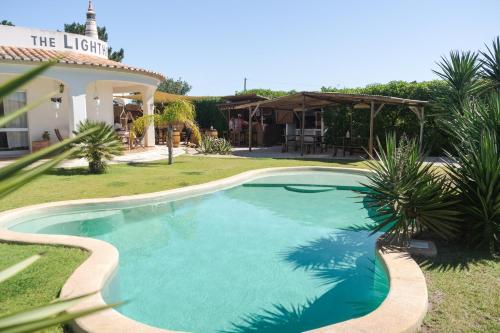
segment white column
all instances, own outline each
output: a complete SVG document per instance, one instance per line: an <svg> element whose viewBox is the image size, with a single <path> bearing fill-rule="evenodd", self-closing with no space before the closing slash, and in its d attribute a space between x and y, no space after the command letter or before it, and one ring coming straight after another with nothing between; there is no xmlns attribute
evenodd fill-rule
<svg viewBox="0 0 500 333"><path fill-rule="evenodd" d="M77 130L79 123L87 118L87 107L86 84L80 83L74 83L67 86L69 99L69 130L71 134L73 130Z"/></svg>
<svg viewBox="0 0 500 333"><path fill-rule="evenodd" d="M142 107L143 109L144 115L154 115L154 95L156 88L147 88L142 90L143 99L143 103ZM155 146L155 135L154 124L152 121L149 127L148 127L146 136L145 137L145 143L147 147L151 147Z"/></svg>

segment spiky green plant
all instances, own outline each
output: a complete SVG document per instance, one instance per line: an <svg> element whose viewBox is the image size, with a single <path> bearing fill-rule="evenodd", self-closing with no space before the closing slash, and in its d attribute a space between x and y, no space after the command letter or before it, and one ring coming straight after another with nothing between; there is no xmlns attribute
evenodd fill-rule
<svg viewBox="0 0 500 333"><path fill-rule="evenodd" d="M78 130L74 132L76 135L87 132L90 129L97 128L97 130L90 134L83 137L79 142L77 146L77 155L88 160L90 173L98 174L106 172L107 165L106 161L110 160L115 156L123 154L123 144L111 125L109 125L104 122L99 122L88 120L84 120L78 124Z"/></svg>
<svg viewBox="0 0 500 333"><path fill-rule="evenodd" d="M231 153L232 149L231 143L223 138L216 138L208 136L204 136L201 141L198 150L203 153L208 154L215 154L226 155Z"/></svg>
<svg viewBox="0 0 500 333"><path fill-rule="evenodd" d="M492 253L500 251L500 98L500 93L493 93L487 101L473 100L467 103L462 113L455 114L444 122L448 132L454 138L454 151L446 154L454 161L447 164L448 173L458 191L458 196L461 202L458 208L463 214L462 231L469 244L478 247L486 248Z"/></svg>
<svg viewBox="0 0 500 333"><path fill-rule="evenodd" d="M481 83L479 79L479 75L481 68L481 64L478 60L478 54L470 51L461 52L457 51L451 51L448 59L443 56L438 64L440 71L433 70L433 72L446 82L451 89L451 103L459 109L462 109L465 102L481 88Z"/></svg>
<svg viewBox="0 0 500 333"><path fill-rule="evenodd" d="M162 124L167 126L167 142L169 155L168 160L169 165L173 163L173 130L175 125L180 124L184 124L192 128L196 133L197 129L197 126L195 122L195 108L193 104L186 100L180 99L166 105L166 106L162 114L158 115L158 122Z"/></svg>
<svg viewBox="0 0 500 333"><path fill-rule="evenodd" d="M488 45L485 45L487 50L486 52L482 51L480 53L482 57L480 60L482 67L482 76L487 82L489 87L500 93L500 36L498 36L493 40L491 49Z"/></svg>
<svg viewBox="0 0 500 333"><path fill-rule="evenodd" d="M21 187L69 157L75 152L75 148L69 149L70 145L97 130L91 127L88 131L32 154L27 155L0 169L0 198L1 198ZM113 306L95 307L76 312L68 312L69 309L92 295L82 295L82 296L61 300L45 305L31 308L31 309L7 315L0 315L0 331L6 333L21 333L38 331L50 327L66 323L72 320ZM0 85L0 100L14 92L38 76L58 61L54 60L36 67L31 70ZM34 102L5 117L0 118L0 126L4 126L13 120L49 100L58 91L54 91L38 99ZM0 272L0 283L17 274L39 259L41 255L36 255Z"/></svg>
<svg viewBox="0 0 500 333"><path fill-rule="evenodd" d="M363 185L369 189L365 194L365 203L376 212L374 217L377 222L374 232L385 230L385 238L390 242L406 245L415 233L428 230L444 238L452 238L457 228L458 214L453 208L452 190L446 179L433 170L432 163L424 163L424 156L419 153L419 148L415 140L410 140L403 138L398 147L395 133L386 136L386 144L384 148L378 139L377 159L373 159L369 163L374 172L368 175L369 182Z"/></svg>

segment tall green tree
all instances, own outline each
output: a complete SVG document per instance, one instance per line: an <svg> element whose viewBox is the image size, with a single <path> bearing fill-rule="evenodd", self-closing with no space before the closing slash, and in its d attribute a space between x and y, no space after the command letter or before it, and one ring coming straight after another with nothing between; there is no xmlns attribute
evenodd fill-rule
<svg viewBox="0 0 500 333"><path fill-rule="evenodd" d="M1 20L0 23L0 25L13 26L15 25L10 21L8 20Z"/></svg>
<svg viewBox="0 0 500 333"><path fill-rule="evenodd" d="M281 90L275 90L259 88L255 88L257 89L251 89L244 91L239 91L235 94L237 95L254 94L264 97L272 98L276 98L285 96L293 94L297 92L296 90L285 91Z"/></svg>
<svg viewBox="0 0 500 333"><path fill-rule="evenodd" d="M182 95L186 95L192 88L192 86L187 82L179 78L177 80L171 79L173 78L169 78L160 83L157 89L160 91L173 94Z"/></svg>
<svg viewBox="0 0 500 333"><path fill-rule="evenodd" d="M73 33L83 35L85 34L85 24L74 22L70 24L64 24L64 31L69 33ZM124 50L125 49L121 48L117 51L113 51L112 47L108 47L108 58L114 61L121 62L124 57ZM105 26L97 26L98 34L98 38L104 42L108 42L108 35L107 30Z"/></svg>

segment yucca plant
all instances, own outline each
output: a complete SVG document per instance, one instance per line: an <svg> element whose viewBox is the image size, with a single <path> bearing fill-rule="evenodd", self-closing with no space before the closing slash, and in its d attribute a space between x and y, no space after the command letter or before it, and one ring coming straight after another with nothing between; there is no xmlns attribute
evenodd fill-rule
<svg viewBox="0 0 500 333"><path fill-rule="evenodd" d="M469 244L474 246L488 249L491 253L498 252L500 248L500 136L500 93L493 93L487 101L473 100L467 103L462 113L458 113L444 121L445 127L454 140L454 151L446 153L453 162L448 163L448 173L458 192L458 198L462 201L458 208L463 214L462 230Z"/></svg>
<svg viewBox="0 0 500 333"><path fill-rule="evenodd" d="M453 191L445 177L433 170L432 163L424 163L424 156L419 153L419 148L415 140L409 140L403 137L398 146L395 134L391 134L386 136L386 143L384 148L378 139L378 150L376 150L376 158L368 162L374 172L368 175L369 182L363 185L369 190L363 192L367 206L374 209L375 213L373 217L377 222L373 232L386 231L385 237L390 243L406 245L416 233L426 230L430 231L443 238L449 238L453 237L457 228L458 214L454 209Z"/></svg>
<svg viewBox="0 0 500 333"><path fill-rule="evenodd" d="M71 148L71 145L86 136L93 133L96 129L90 127L87 132L83 132L76 136L37 152L23 157L0 169L0 199L26 184L73 154L77 148ZM68 310L92 295L82 295L82 296L56 301L49 304L36 307L23 311L6 315L0 314L0 331L4 333L18 333L31 332L66 323L76 318L102 310L111 306L89 308L78 312L68 312ZM36 67L31 70L0 85L0 100L19 89L45 71L58 61L54 60ZM49 100L58 91L55 91L38 99L34 102L5 117L0 118L0 126L4 126L13 120ZM36 255L0 272L0 283L19 273L39 259L41 255Z"/></svg>
<svg viewBox="0 0 500 333"><path fill-rule="evenodd" d="M232 150L232 146L228 141L223 138L216 138L208 136L204 136L201 141L198 150L203 153L208 154L216 154L225 155L230 154Z"/></svg>
<svg viewBox="0 0 500 333"><path fill-rule="evenodd" d="M498 36L493 40L491 49L489 46L485 45L487 50L486 52L482 51L480 53L482 57L480 60L482 66L482 70L481 74L488 84L489 87L500 93L500 36Z"/></svg>
<svg viewBox="0 0 500 333"><path fill-rule="evenodd" d="M450 58L442 57L438 65L440 69L439 71L433 70L433 72L446 82L451 89L451 103L461 110L465 102L481 88L481 83L479 79L479 74L481 70L481 64L478 60L478 54L470 51L463 52L451 51L449 57Z"/></svg>
<svg viewBox="0 0 500 333"><path fill-rule="evenodd" d="M123 145L120 139L111 125L109 125L104 122L100 122L85 120L78 125L78 130L74 132L77 135L87 132L91 129L97 128L94 132L83 137L76 146L78 156L87 159L90 173L97 174L105 172L107 167L107 161L112 159L115 156L123 154Z"/></svg>
<svg viewBox="0 0 500 333"><path fill-rule="evenodd" d="M194 105L190 102L185 100L180 99L166 105L165 109L161 114L157 116L157 123L167 126L167 142L169 155L168 160L169 165L173 163L173 131L175 125L184 124L192 129L195 134L198 130L195 121L195 109Z"/></svg>

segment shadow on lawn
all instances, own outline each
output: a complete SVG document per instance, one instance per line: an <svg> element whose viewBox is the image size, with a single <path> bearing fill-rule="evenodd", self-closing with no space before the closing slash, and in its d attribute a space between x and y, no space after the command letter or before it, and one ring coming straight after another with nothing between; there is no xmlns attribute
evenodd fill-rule
<svg viewBox="0 0 500 333"><path fill-rule="evenodd" d="M445 243L445 242L434 240L438 250L438 255L433 258L427 258L418 256L414 256L414 260L425 270L435 270L441 272L449 271L452 270L465 271L469 270L471 265L485 261L494 260L490 253L486 251L475 250L466 248L465 245Z"/></svg>
<svg viewBox="0 0 500 333"><path fill-rule="evenodd" d="M388 289L386 273L378 269L379 265L373 260L366 258L367 252L373 250L372 243L368 247L363 240L364 234L360 236L353 232L342 232L318 239L307 244L295 247L286 252L281 254L284 261L290 264L292 270L303 270L310 273L312 278L317 279L320 285L328 287L327 291L320 296L306 301L302 304L286 306L282 304L274 304L268 309L264 309L260 312L249 314L240 319L238 323L232 323L231 329L221 332L228 333L250 333L254 332L267 333L301 332L364 315L380 304L384 299Z"/></svg>
<svg viewBox="0 0 500 333"><path fill-rule="evenodd" d="M60 168L50 169L47 173L48 175L63 176L87 175L92 175L89 171L87 167L76 167L72 168Z"/></svg>

